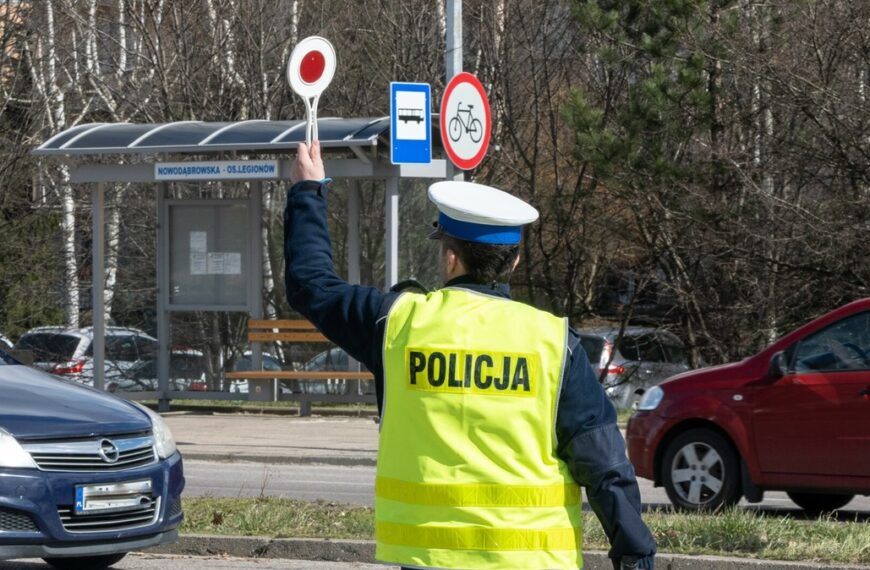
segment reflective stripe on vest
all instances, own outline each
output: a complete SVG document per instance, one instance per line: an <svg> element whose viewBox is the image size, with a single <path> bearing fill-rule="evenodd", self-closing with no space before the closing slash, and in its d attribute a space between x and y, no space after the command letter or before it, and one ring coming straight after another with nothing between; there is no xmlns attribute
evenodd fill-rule
<svg viewBox="0 0 870 570"><path fill-rule="evenodd" d="M503 551L524 550L528 551L547 550L574 550L581 539L579 527L539 530L533 529L498 529L478 527L432 527L405 525L396 523L378 522L376 532L380 540L396 545L416 546L423 545L428 548L466 550Z"/></svg>
<svg viewBox="0 0 870 570"><path fill-rule="evenodd" d="M493 569L574 569L581 567L580 491L565 465L555 455L555 412L566 353L567 321L520 303L459 289L448 288L424 295L405 293L395 302L388 315L384 344L385 397L381 425L376 492L376 559L386 562L424 568Z"/></svg>
<svg viewBox="0 0 870 570"><path fill-rule="evenodd" d="M416 505L440 505L460 507L475 506L514 507L548 507L577 505L580 501L580 488L576 485L555 484L550 486L475 484L459 484L449 485L421 484L393 479L378 477L376 481L376 495L382 498Z"/></svg>

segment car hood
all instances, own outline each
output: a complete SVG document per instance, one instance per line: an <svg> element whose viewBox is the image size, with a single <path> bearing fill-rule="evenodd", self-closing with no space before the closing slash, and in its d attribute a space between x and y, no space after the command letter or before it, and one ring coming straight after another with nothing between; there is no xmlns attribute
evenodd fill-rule
<svg viewBox="0 0 870 570"><path fill-rule="evenodd" d="M7 365L0 367L0 426L18 439L25 440L79 437L139 432L151 430L151 422L147 415L126 401L93 389L72 384L26 366Z"/></svg>
<svg viewBox="0 0 870 570"><path fill-rule="evenodd" d="M687 371L671 377L659 385L667 391L711 390L732 388L747 381L747 370L748 360L713 366Z"/></svg>

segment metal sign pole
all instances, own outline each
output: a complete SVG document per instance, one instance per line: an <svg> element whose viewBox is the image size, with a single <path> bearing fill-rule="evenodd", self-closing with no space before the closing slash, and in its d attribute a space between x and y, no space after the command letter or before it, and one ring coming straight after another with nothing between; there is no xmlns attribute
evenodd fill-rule
<svg viewBox="0 0 870 570"><path fill-rule="evenodd" d="M105 317L104 312L105 252L105 191L103 183L98 183L92 190L92 215L93 219L92 254L92 287L93 377L94 387L99 390L105 390Z"/></svg>
<svg viewBox="0 0 870 570"><path fill-rule="evenodd" d="M386 288L388 289L398 282L398 250L399 228L399 177L392 176L386 179L386 201L385 205L386 227L385 268Z"/></svg>
<svg viewBox="0 0 870 570"><path fill-rule="evenodd" d="M447 0L446 25L447 32L445 58L445 67L446 71L445 86L449 83L452 78L463 71L462 63L463 57L462 14L462 0ZM446 178L460 181L464 180L464 173L458 169L448 160ZM443 132L441 136L446 136Z"/></svg>

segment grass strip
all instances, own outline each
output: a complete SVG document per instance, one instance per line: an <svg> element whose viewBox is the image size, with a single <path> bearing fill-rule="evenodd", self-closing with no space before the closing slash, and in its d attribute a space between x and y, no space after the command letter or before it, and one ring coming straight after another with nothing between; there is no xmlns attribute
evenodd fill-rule
<svg viewBox="0 0 870 570"><path fill-rule="evenodd" d="M646 513L643 517L655 535L660 552L746 557L766 559L864 564L870 563L870 526L862 520L844 521L823 518L816 520L799 520L788 516L766 514L738 507L714 515L686 514L658 511ZM182 529L183 533L274 537L373 539L374 533L373 509L325 501L311 502L268 497L252 498L221 498L199 497L183 499L186 519ZM585 548L592 550L608 550L609 546L604 533L594 514L584 512Z"/></svg>
<svg viewBox="0 0 870 570"><path fill-rule="evenodd" d="M218 498L199 497L183 499L185 520L181 529L181 533L257 536L273 537L373 539L374 534L373 509L325 501L305 501L267 497L251 498Z"/></svg>

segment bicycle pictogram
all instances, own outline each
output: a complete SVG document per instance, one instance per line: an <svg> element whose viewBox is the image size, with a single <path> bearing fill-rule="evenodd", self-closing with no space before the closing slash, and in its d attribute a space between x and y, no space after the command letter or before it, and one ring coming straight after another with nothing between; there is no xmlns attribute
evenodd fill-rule
<svg viewBox="0 0 870 570"><path fill-rule="evenodd" d="M483 134L483 129L481 121L473 115L472 111L474 106L470 104L463 110L462 106L461 100L457 105L457 110L455 116L449 120L448 133L451 140L457 142L465 133L469 136L473 143L479 143Z"/></svg>

